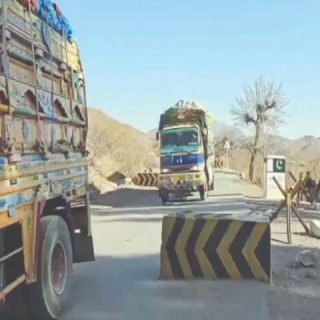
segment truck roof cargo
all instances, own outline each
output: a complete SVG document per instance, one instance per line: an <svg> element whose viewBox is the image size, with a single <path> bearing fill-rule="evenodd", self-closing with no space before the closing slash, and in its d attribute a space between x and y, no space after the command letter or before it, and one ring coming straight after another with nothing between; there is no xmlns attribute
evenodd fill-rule
<svg viewBox="0 0 320 320"><path fill-rule="evenodd" d="M71 26L58 5L50 0L18 0L18 2L22 4L25 8L29 9L29 2L30 4L30 8L31 12L37 14L40 18L57 32L62 35L66 37L69 41L73 41L73 32Z"/></svg>
<svg viewBox="0 0 320 320"><path fill-rule="evenodd" d="M162 114L160 119L159 130L161 130L165 127L188 123L197 124L202 128L210 129L213 125L213 119L209 113L200 105L195 102L188 102L181 100L175 105L167 110Z"/></svg>

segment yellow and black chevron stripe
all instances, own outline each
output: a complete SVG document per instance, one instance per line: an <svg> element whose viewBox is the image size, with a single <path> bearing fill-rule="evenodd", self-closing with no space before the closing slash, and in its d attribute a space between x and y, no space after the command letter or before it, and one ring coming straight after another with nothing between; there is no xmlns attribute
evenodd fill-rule
<svg viewBox="0 0 320 320"><path fill-rule="evenodd" d="M215 163L215 168L217 168L222 169L224 165L224 164L223 160L217 160L219 159L215 160L214 165Z"/></svg>
<svg viewBox="0 0 320 320"><path fill-rule="evenodd" d="M237 280L246 279L254 279L266 282L270 282L271 272L271 237L270 224L263 222L256 222L236 220L219 219L212 215L193 215L189 216L173 215L164 218L163 223L161 257L161 279L233 279Z"/></svg>
<svg viewBox="0 0 320 320"><path fill-rule="evenodd" d="M135 185L143 186L156 187L158 186L158 176L160 176L156 173L139 173L134 177L133 181Z"/></svg>

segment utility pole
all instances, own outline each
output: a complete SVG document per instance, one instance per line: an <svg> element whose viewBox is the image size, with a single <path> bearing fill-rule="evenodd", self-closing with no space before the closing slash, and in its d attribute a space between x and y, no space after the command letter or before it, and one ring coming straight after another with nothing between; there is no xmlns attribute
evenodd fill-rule
<svg viewBox="0 0 320 320"><path fill-rule="evenodd" d="M230 148L230 146L231 148L230 143L226 137L224 148L226 150L227 162L227 169L229 169L229 154Z"/></svg>

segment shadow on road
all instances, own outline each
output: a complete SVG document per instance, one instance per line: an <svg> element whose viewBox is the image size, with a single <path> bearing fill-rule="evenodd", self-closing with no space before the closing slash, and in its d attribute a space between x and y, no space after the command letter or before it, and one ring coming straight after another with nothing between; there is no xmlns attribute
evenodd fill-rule
<svg viewBox="0 0 320 320"><path fill-rule="evenodd" d="M302 218L304 218L310 220L314 220L318 219L319 221L320 217L320 211L316 211L302 210L301 213Z"/></svg>
<svg viewBox="0 0 320 320"><path fill-rule="evenodd" d="M170 201L166 206L162 206L156 189L152 190L153 189L133 189L127 188L110 192L100 196L96 196L90 199L91 205L96 206L102 206L109 207L117 209L126 208L157 208L155 207L166 208L184 206L194 205L199 206L208 206L208 204L217 202L222 203L234 202L238 200L243 201L244 197L240 193L210 194L207 201L200 201L196 196L188 197L185 201L177 200Z"/></svg>
<svg viewBox="0 0 320 320"><path fill-rule="evenodd" d="M73 286L71 294L73 304L71 309L62 320L85 320L89 319L102 320L123 320L136 319L147 320L152 319L144 313L147 309L149 316L157 310L153 307L168 309L167 320L175 319L180 316L187 320L205 320L212 307L212 298L220 299L218 294L221 289L224 293L221 302L220 312L223 316L223 304L227 308L234 303L233 298L240 289L249 297L250 286L254 288L261 284L250 281L211 281L165 282L159 281L160 267L160 254L149 254L151 255L120 257L109 257L99 256L94 263L80 265L76 267ZM294 259L297 254L301 251L301 247L274 245L272 254L273 276L274 285L279 288L268 289L266 284L265 297L260 298L266 299L270 318L261 314L262 319L277 320L281 319L290 320L299 320L303 319L318 320L318 308L319 300L314 298L304 299L301 304L301 294L311 292L319 289L319 281L302 282L304 276L295 275L298 280L288 282L288 269L285 264ZM242 319L241 312L246 313L245 307L238 310L238 318ZM196 308L200 302L201 309L194 313L192 308ZM229 298L228 303L223 300L226 294ZM305 273L305 269L300 272Z"/></svg>
<svg viewBox="0 0 320 320"><path fill-rule="evenodd" d="M107 216L108 220L122 216L132 216L139 219L149 216L154 215L160 216L164 214L170 214L177 213L181 214L188 213L201 213L205 214L210 213L219 215L224 214L248 214L252 211L247 204L243 200L237 201L228 201L230 200L223 201L221 200L216 202L211 201L203 202L193 202L173 203L169 205L165 206L134 207L112 208L106 208L102 206L92 206L91 211L92 216L102 217Z"/></svg>
<svg viewBox="0 0 320 320"><path fill-rule="evenodd" d="M86 264L78 265L75 270L72 290L70 296L72 299L72 308L62 320L86 320L90 319L99 320L110 320L125 319L125 307L128 296L134 287L134 283L146 281L157 281L160 274L160 259L158 254L151 255L128 257L112 257L98 256L95 262Z"/></svg>
<svg viewBox="0 0 320 320"><path fill-rule="evenodd" d="M105 194L100 196L95 199L91 199L91 204L95 205L104 206L109 206L115 208L135 207L139 207L148 206L148 207L161 205L158 195L158 190L133 189L127 188L125 189L119 189Z"/></svg>
<svg viewBox="0 0 320 320"><path fill-rule="evenodd" d="M98 221L93 221L92 224L109 224L114 222L115 223L119 222L124 223L126 222L131 223L140 223L138 224L145 223L158 223L162 222L163 218L160 216L158 217L144 217L146 218L138 217L139 218L133 217L123 217L115 218L101 219Z"/></svg>

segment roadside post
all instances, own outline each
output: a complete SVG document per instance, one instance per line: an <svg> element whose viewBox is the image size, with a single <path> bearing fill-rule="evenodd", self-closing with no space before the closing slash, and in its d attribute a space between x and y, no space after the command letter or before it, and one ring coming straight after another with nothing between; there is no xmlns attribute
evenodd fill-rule
<svg viewBox="0 0 320 320"><path fill-rule="evenodd" d="M229 152L231 147L230 143L228 139L226 139L225 142L224 149L226 150L227 162L227 169L229 169Z"/></svg>

